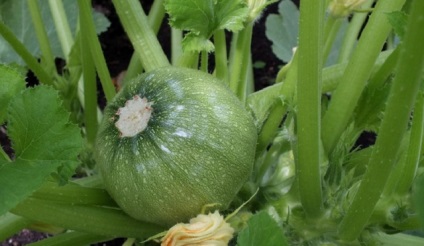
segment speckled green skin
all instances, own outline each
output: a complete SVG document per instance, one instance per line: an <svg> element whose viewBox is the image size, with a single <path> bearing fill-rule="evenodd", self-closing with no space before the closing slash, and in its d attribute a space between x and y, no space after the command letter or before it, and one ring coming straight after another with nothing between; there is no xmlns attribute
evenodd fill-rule
<svg viewBox="0 0 424 246"><path fill-rule="evenodd" d="M122 90L107 107L98 134L95 156L106 187L110 194L114 198L121 208L134 218L162 225L169 226L179 222L184 222L198 214L204 205L219 203L221 208L226 208L251 174L253 165L257 134L252 118L245 110L240 101L219 80L208 74L190 69L167 67L141 75L126 86ZM141 98L146 97L149 102L153 102L153 112L146 129L134 137L121 138L115 124L118 118L115 112L137 93Z"/></svg>

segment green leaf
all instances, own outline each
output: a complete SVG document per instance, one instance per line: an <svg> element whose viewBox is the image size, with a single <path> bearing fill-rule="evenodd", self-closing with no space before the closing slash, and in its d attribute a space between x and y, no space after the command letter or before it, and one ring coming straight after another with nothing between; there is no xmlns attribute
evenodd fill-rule
<svg viewBox="0 0 424 246"><path fill-rule="evenodd" d="M8 121L7 125L8 131L16 157L14 162L10 163L4 161L0 163L0 209L0 215L11 209L37 189L38 189L49 176L63 166L67 166L75 168L78 164L77 158L82 146L82 139L79 128L68 121L69 115L63 108L57 92L52 88L45 86L38 86L38 87L27 89L21 94L17 96L10 102L8 110Z"/></svg>
<svg viewBox="0 0 424 246"><path fill-rule="evenodd" d="M401 11L393 11L395 12L387 13L387 17L396 35L400 37L402 40L405 34L405 33L407 21L407 14Z"/></svg>
<svg viewBox="0 0 424 246"><path fill-rule="evenodd" d="M187 51L200 51L205 50L210 52L212 43L206 43L216 30L220 30L224 29L235 32L240 30L244 27L243 23L247 17L248 13L248 9L243 1L239 0L227 1L229 0L167 0L165 3L165 7L170 17L170 24L174 27L178 29L189 31L183 42L183 48ZM192 41L191 39L197 39L196 41Z"/></svg>
<svg viewBox="0 0 424 246"><path fill-rule="evenodd" d="M12 31L15 35L35 57L39 57L41 53L37 40L30 13L27 4L27 0L4 0L0 2L0 18ZM54 23L51 14L48 2L39 0L40 11L50 42L53 53L55 57L64 58L56 32ZM0 61L6 63L17 63L24 66L24 63L20 57L16 54L5 40L0 37ZM73 0L63 0L64 6L71 29L75 33L77 28L78 18L78 13L77 2ZM108 20L101 13L94 12L94 18L97 34L104 32L110 24Z"/></svg>
<svg viewBox="0 0 424 246"><path fill-rule="evenodd" d="M238 237L237 242L239 246L254 246L258 245L265 246L284 246L288 244L284 235L283 236L282 228L280 228L275 220L265 211L261 211L253 216L249 219L247 227L240 232Z"/></svg>
<svg viewBox="0 0 424 246"><path fill-rule="evenodd" d="M279 14L270 14L267 18L265 24L266 30L266 34L267 38L273 42L272 49L274 54L282 61L287 62L292 58L293 53L292 49L297 46L299 14L299 11L294 3L290 0L282 0L278 6Z"/></svg>
<svg viewBox="0 0 424 246"><path fill-rule="evenodd" d="M382 88L372 89L368 87L365 89L362 95L354 112L355 128L370 131L377 132L381 122L385 108L387 99L391 88L390 83L386 83Z"/></svg>
<svg viewBox="0 0 424 246"><path fill-rule="evenodd" d="M0 111L0 125L4 123L6 116L7 106L12 98L22 90L25 89L25 81L24 77L20 72L15 69L11 67L0 64L0 106L1 104Z"/></svg>

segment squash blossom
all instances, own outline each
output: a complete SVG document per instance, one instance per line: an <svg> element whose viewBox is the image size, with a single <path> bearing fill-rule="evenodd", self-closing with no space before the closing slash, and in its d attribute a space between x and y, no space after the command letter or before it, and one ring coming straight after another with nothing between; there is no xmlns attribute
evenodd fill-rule
<svg viewBox="0 0 424 246"><path fill-rule="evenodd" d="M349 15L353 10L360 7L366 0L332 0L329 5L329 11L332 16L337 18L340 17L345 17Z"/></svg>
<svg viewBox="0 0 424 246"><path fill-rule="evenodd" d="M222 215L221 216L217 210L213 213L209 213L208 215L200 214L196 217L191 219L189 224L179 223L170 228L165 236L161 239L162 243L161 246L176 246L197 245L226 246L233 236L234 230L224 219Z"/></svg>

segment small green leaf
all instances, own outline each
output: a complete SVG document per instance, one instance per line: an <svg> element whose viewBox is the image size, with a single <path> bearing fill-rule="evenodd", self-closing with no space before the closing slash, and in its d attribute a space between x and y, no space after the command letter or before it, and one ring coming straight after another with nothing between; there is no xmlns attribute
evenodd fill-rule
<svg viewBox="0 0 424 246"><path fill-rule="evenodd" d="M379 128L382 119L390 89L391 87L389 83L386 83L383 87L376 89L371 89L367 87L364 91L359 101L354 113L355 126L356 128L368 131L377 132Z"/></svg>
<svg viewBox="0 0 424 246"><path fill-rule="evenodd" d="M4 123L6 116L7 106L12 98L22 90L25 89L25 80L23 75L15 69L11 67L0 64L0 106L1 104L0 111L0 125Z"/></svg>
<svg viewBox="0 0 424 246"><path fill-rule="evenodd" d="M0 14L1 20L10 28L17 38L21 41L34 57L39 57L41 53L37 40L30 13L27 4L27 0L4 0L0 2ZM51 46L54 56L64 58L63 54L55 27L48 1L39 1L40 10L45 28L50 41ZM0 37L0 61L6 63L16 63L24 66L24 63L20 57L16 54L6 41ZM73 0L63 0L64 8L66 12L71 30L75 33L77 28L78 18L78 13L77 2ZM103 15L94 11L94 21L96 26L96 30L98 34L105 31L111 23Z"/></svg>
<svg viewBox="0 0 424 246"><path fill-rule="evenodd" d="M9 136L12 142L16 157L14 162L10 163L0 161L0 215L11 209L42 185L43 182L54 172L63 166L67 166L75 168L78 164L77 158L82 146L82 140L79 129L76 125L70 124L68 120L69 114L62 107L57 91L47 86L40 86L25 90L22 94L15 96L10 103L8 109L8 120L7 127Z"/></svg>
<svg viewBox="0 0 424 246"><path fill-rule="evenodd" d="M390 23L391 24L396 35L403 39L405 33L407 21L407 14L401 11L394 11L396 12L387 13L387 17Z"/></svg>
<svg viewBox="0 0 424 246"><path fill-rule="evenodd" d="M165 7L170 17L170 24L174 27L178 29L189 31L185 38L186 45L182 48L187 51L200 51L204 50L209 51L213 50L213 45L209 40L215 31L224 29L235 32L240 30L244 27L243 23L247 17L249 11L243 1L239 0L230 1L226 0L167 0L165 3ZM198 39L194 41L190 39Z"/></svg>
<svg viewBox="0 0 424 246"><path fill-rule="evenodd" d="M283 233L282 228L280 228L275 220L265 211L261 211L253 216L249 219L247 227L240 232L238 237L237 242L239 246L254 246L258 245L265 246L283 246L288 245L287 241Z"/></svg>

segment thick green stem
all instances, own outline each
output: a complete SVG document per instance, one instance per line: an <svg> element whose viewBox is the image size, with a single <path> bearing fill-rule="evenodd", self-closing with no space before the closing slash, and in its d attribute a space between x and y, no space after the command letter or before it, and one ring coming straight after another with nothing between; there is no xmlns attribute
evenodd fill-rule
<svg viewBox="0 0 424 246"><path fill-rule="evenodd" d="M320 110L322 75L323 57L324 19L325 7L323 1L309 0L303 0L300 5L300 12L298 58L297 110L297 151L296 176L299 182L299 191L301 203L307 215L312 218L317 217L322 213L323 206L320 167L320 122L321 114Z"/></svg>
<svg viewBox="0 0 424 246"><path fill-rule="evenodd" d="M56 32L58 36L64 56L68 61L68 57L74 42L66 14L63 4L62 0L49 0L49 4L51 12L54 22L56 28Z"/></svg>
<svg viewBox="0 0 424 246"><path fill-rule="evenodd" d="M375 206L379 199L392 169L398 150L410 116L410 112L415 100L421 80L424 64L424 50L420 46L424 41L424 14L421 9L424 9L424 1L418 0L412 1L412 7L396 71L396 75L393 81L384 117L380 127L379 134L370 159L367 170L364 176L360 186L345 216L341 222L339 228L339 234L340 238L349 241L353 240L358 237L371 215ZM386 2L388 1L379 1L377 4Z"/></svg>
<svg viewBox="0 0 424 246"><path fill-rule="evenodd" d="M45 66L50 73L56 73L56 67L54 62L54 58L49 39L45 30L42 18L40 9L37 1L27 0L28 8L29 8L37 38L40 48L42 55L42 62L44 62L46 66Z"/></svg>
<svg viewBox="0 0 424 246"><path fill-rule="evenodd" d="M177 29L175 28L171 28L171 60L173 65L175 66L177 65L179 60L183 53L181 44L183 39L183 35L182 30Z"/></svg>
<svg viewBox="0 0 424 246"><path fill-rule="evenodd" d="M420 158L422 154L421 151L423 138L424 126L424 97L421 93L418 97L418 99L415 104L411 132L410 140L407 152L406 161L400 173L399 180L397 184L396 193L399 194L406 194L408 193L415 178L417 171Z"/></svg>
<svg viewBox="0 0 424 246"><path fill-rule="evenodd" d="M208 72L208 52L206 51L202 51L201 54L201 65L200 70L206 73Z"/></svg>
<svg viewBox="0 0 424 246"><path fill-rule="evenodd" d="M355 46L358 36L367 17L369 13L367 12L363 13L359 12L355 12L351 20L345 33L345 35L343 41L342 46L339 53L338 62L339 63L347 61ZM374 1L372 0L368 0L363 3L362 8L367 9L371 7Z"/></svg>
<svg viewBox="0 0 424 246"><path fill-rule="evenodd" d="M191 51L185 51L187 52L183 52L179 59L177 63L177 66L184 67L192 68L194 69L198 69L199 52Z"/></svg>
<svg viewBox="0 0 424 246"><path fill-rule="evenodd" d="M215 56L215 66L216 76L217 78L222 80L226 83L228 83L228 66L226 42L225 31L223 30L217 30L214 34Z"/></svg>
<svg viewBox="0 0 424 246"><path fill-rule="evenodd" d="M109 236L96 235L94 234L82 232L70 231L72 232L69 232L53 236L43 240L33 243L27 245L30 246L65 246L86 245L91 245L98 242L107 241L113 239L113 237Z"/></svg>
<svg viewBox="0 0 424 246"><path fill-rule="evenodd" d="M275 136L277 132L277 130L280 125L284 115L287 111L287 106L282 104L284 103L279 99L276 99L270 109L270 113L268 117L262 127L260 132L259 132L256 150L257 153L262 153L267 147L271 142Z"/></svg>
<svg viewBox="0 0 424 246"><path fill-rule="evenodd" d="M35 75L41 83L51 85L53 85L53 77L49 75L48 71L44 69L26 48L16 37L6 25L0 20L0 34L11 46L15 51L24 61L30 70L34 72Z"/></svg>
<svg viewBox="0 0 424 246"><path fill-rule="evenodd" d="M236 43L235 50L231 49L231 52L235 52L230 56L230 65L231 69L230 78L230 88L238 97L242 101L244 101L246 97L246 79L249 59L250 53L250 49L252 36L253 26L254 23L249 23L243 30L238 33Z"/></svg>
<svg viewBox="0 0 424 246"><path fill-rule="evenodd" d="M391 29L391 26L387 19L387 12L400 10L406 0L393 0L391 1L378 1L374 11L370 18L368 23L364 30L357 47L351 59L339 85L332 95L332 99L323 119L322 130L322 139L324 147L327 153L331 153L338 141L338 140L348 124L357 103L372 71L372 68L384 44Z"/></svg>
<svg viewBox="0 0 424 246"><path fill-rule="evenodd" d="M275 99L271 101L269 106L270 112L268 117L262 127L260 132L258 136L258 142L256 152L261 153L268 145L271 142L275 135L287 110L288 106L283 104L283 102L293 102L294 98L295 91L297 79L297 63L298 57L297 52L291 62L292 64L287 72L287 76L283 83L274 84L274 88L270 87L264 90L254 93L250 96L250 100L251 99L256 96L260 97L262 92L268 96L272 96L265 90L273 90ZM247 101L249 105L249 100L247 100Z"/></svg>
<svg viewBox="0 0 424 246"><path fill-rule="evenodd" d="M51 182L46 182L41 188L34 192L31 196L37 199L67 204L78 205L96 205L112 207L117 207L117 206L113 199L109 195L106 190L98 188L91 188L85 187L72 183L70 183L64 186L59 186L55 183Z"/></svg>
<svg viewBox="0 0 424 246"><path fill-rule="evenodd" d="M286 100L291 103L293 102L293 96L297 79L297 61L295 62L297 54L291 64L287 72L287 75L283 83L278 83L263 89L252 94L248 96L247 104L251 104L253 100L254 101L261 100L260 98L275 98L280 96ZM323 71L322 92L327 93L331 92L337 87L341 77L342 77L348 63L341 63L324 68ZM376 62L373 67L372 71L372 77L379 71L381 67L392 53L392 51L383 51L379 56ZM268 108L275 102L270 102Z"/></svg>
<svg viewBox="0 0 424 246"><path fill-rule="evenodd" d="M81 41L82 41L80 46L81 48L82 66L84 89L84 117L85 129L87 140L89 146L94 146L95 138L96 138L98 122L97 115L97 87L95 67L93 63L93 60L90 54L90 48L88 44L88 37L84 35L80 35Z"/></svg>
<svg viewBox="0 0 424 246"><path fill-rule="evenodd" d="M105 58L101 48L99 40L96 33L94 24L93 19L91 7L91 1L83 0L78 0L79 11L80 15L80 28L82 36L87 36L83 39L88 42L88 47L89 45L91 55L93 60L105 94L107 101L110 101L115 96L116 92L112 82L110 74L106 64Z"/></svg>
<svg viewBox="0 0 424 246"><path fill-rule="evenodd" d="M399 45L391 54L377 71L377 72L370 77L370 81L368 85L371 91L372 90L377 90L381 88L385 84L387 80L393 73L395 69L398 59L400 51Z"/></svg>
<svg viewBox="0 0 424 246"><path fill-rule="evenodd" d="M323 64L325 65L326 62L329 55L334 42L340 29L342 22L343 19L338 18L334 18L334 17L330 15L327 20L326 24L325 25L325 39L323 55Z"/></svg>
<svg viewBox="0 0 424 246"><path fill-rule="evenodd" d="M29 198L15 207L11 212L32 220L54 225L73 230L100 235L118 237L127 237L146 238L161 232L165 229L153 224L139 221L130 217L120 210L113 208L94 206L86 206L55 203L37 199Z"/></svg>
<svg viewBox="0 0 424 246"><path fill-rule="evenodd" d="M159 30L165 15L164 2L164 0L157 0L155 1L154 1L149 12L147 19L150 26L155 34L157 34ZM143 67L138 54L135 51L132 56L129 64L127 69L125 77L123 81L123 85L129 80L135 77L143 71Z"/></svg>
<svg viewBox="0 0 424 246"><path fill-rule="evenodd" d="M148 19L139 1L135 0L112 0L121 22L137 53L145 70L150 71L156 68L162 67L170 65L165 53L164 53L156 36L149 24Z"/></svg>

